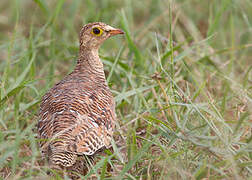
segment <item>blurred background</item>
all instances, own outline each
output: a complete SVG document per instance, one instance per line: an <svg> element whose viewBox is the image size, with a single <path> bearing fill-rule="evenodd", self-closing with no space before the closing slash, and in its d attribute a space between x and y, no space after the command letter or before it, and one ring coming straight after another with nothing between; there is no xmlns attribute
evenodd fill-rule
<svg viewBox="0 0 252 180"><path fill-rule="evenodd" d="M101 21L115 27L121 28L126 32L125 36L117 36L106 41L100 49L100 57L104 64L106 77L116 101L118 121L113 143L113 151L107 150L107 156L99 157L95 166L86 177L90 177L94 173L98 178L135 179L240 179L249 179L252 175L252 118L251 114L252 104L252 2L248 0L136 0L49 0L11 0L0 2L0 145L0 179L17 179L50 178L47 174L48 167L44 165L37 145L36 132L40 99L46 91L73 69L78 58L79 40L79 32L82 26L90 22Z"/></svg>

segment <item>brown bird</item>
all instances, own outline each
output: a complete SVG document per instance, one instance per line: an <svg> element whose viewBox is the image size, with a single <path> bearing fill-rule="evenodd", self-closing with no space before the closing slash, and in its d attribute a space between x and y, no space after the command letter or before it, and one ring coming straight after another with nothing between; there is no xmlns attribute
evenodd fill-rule
<svg viewBox="0 0 252 180"><path fill-rule="evenodd" d="M40 107L38 126L38 137L40 140L40 147L43 155L49 160L49 164L58 165L61 167L70 167L76 165L78 156L93 155L98 150L104 147L109 148L116 120L115 107L115 103L113 99L112 94L107 84L102 63L98 55L98 49L103 42L110 37L115 35L125 33L121 30L115 28L100 22L86 24L81 30L80 35L80 46L79 55L75 69L46 93L43 97Z"/></svg>

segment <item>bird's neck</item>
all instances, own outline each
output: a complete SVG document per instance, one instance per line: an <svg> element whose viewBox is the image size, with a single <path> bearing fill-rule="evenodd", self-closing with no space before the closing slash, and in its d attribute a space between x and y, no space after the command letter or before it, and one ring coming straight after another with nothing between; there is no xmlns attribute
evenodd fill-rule
<svg viewBox="0 0 252 180"><path fill-rule="evenodd" d="M98 48L91 49L83 47L81 47L80 50L79 55L76 66L74 71L78 72L79 73L87 73L91 75L92 76L100 77L102 79L100 80L105 80L105 76L103 66L103 64L100 59L98 53Z"/></svg>

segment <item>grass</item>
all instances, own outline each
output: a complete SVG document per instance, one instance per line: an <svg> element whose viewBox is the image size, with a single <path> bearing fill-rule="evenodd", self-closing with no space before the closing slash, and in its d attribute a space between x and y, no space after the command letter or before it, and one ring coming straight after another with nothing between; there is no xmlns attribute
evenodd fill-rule
<svg viewBox="0 0 252 180"><path fill-rule="evenodd" d="M118 119L115 139L112 143L114 152L106 151L107 155L101 158L85 178L95 174L101 179L252 179L252 171L252 38L251 34L252 26L251 16L252 4L249 0L215 0L211 1L189 0L149 0L141 1L125 0L83 1L77 0L71 1L63 0L43 1L45 0L24 1L0 1L0 86L0 174L1 179L21 179L48 178L47 167L42 165L40 153L37 144L35 125L38 119L39 103L42 95L59 80L73 69L78 55L78 31L86 22L103 21L115 27L121 27L126 33L125 37L117 37L106 41L100 50L100 56L105 66L105 71L117 105L116 110ZM113 167L113 172L106 172L109 164Z"/></svg>

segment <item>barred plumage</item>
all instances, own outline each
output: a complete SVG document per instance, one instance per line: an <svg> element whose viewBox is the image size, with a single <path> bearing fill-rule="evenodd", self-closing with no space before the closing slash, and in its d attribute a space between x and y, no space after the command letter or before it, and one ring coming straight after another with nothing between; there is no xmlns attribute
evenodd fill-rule
<svg viewBox="0 0 252 180"><path fill-rule="evenodd" d="M65 167L69 167L74 166L79 155L92 155L98 150L104 147L109 147L113 131L116 118L115 111L115 104L109 88L106 82L102 63L99 58L98 53L99 46L109 37L116 34L123 34L121 30L113 28L103 23L97 22L99 23L90 23L83 27L80 34L80 50L77 64L73 72L68 75L51 89L43 96L40 108L40 118L38 124L38 136L40 140L40 146L43 153L49 160L51 164L59 165ZM93 32L94 28L98 28L103 32L99 35L93 33L97 33L97 29Z"/></svg>

